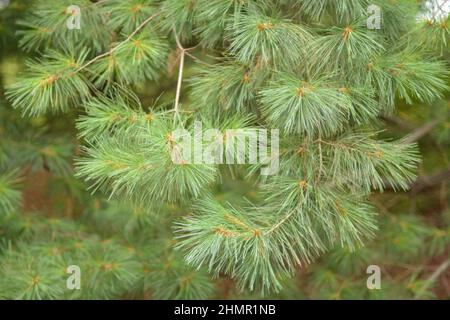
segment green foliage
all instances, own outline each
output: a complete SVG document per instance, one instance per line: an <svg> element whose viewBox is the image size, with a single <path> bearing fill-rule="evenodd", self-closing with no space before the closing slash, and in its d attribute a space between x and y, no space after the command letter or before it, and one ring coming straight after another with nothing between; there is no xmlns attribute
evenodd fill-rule
<svg viewBox="0 0 450 320"><path fill-rule="evenodd" d="M445 68L445 63L441 61L435 61L429 58L425 62L423 57L418 56L407 51L400 52L402 53L395 52L391 56L381 57L369 65L368 78L370 82L380 93L380 101L388 107L391 111L395 103L395 97L398 95L408 103L411 104L414 98L422 101L430 103L436 99L442 97L441 92L448 88L447 82L448 72Z"/></svg>
<svg viewBox="0 0 450 320"><path fill-rule="evenodd" d="M369 3L367 0L346 0L342 1L322 0L314 1L304 0L300 2L300 10L304 11L306 15L316 20L320 20L323 16L327 14L340 20L348 21L350 19L360 18L364 14Z"/></svg>
<svg viewBox="0 0 450 320"><path fill-rule="evenodd" d="M260 12L269 5L270 1L263 0L255 1L256 0L246 1L234 0L230 1L212 0L201 0L195 2L196 8L196 18L198 22L194 31L201 39L202 43L205 47L212 48L216 45L224 42L225 27L229 24L233 25L238 22L242 14L256 12Z"/></svg>
<svg viewBox="0 0 450 320"><path fill-rule="evenodd" d="M82 18L83 24L89 28L90 32L86 33L81 33L73 32L66 27L66 20L74 13L66 9L74 3L69 0L61 0L56 3L52 3L43 1L34 1L31 6L25 19L18 21L21 28L18 33L21 37L19 44L22 48L28 51L55 46L62 49L73 47L81 48L86 47L93 47L97 50L101 50L107 48L107 40L109 37L109 33L107 29L101 26L105 24L98 5L88 0L82 0L77 3L82 12Z"/></svg>
<svg viewBox="0 0 450 320"><path fill-rule="evenodd" d="M11 85L7 93L8 98L14 101L12 105L17 108L21 108L24 113L31 115L38 115L50 111L67 111L69 108L78 106L90 96L89 85L83 75L74 72L83 64L88 52L84 51L77 57L71 55L60 53L56 51L50 51L41 59L27 62L27 73L16 83ZM43 63L47 68L42 68Z"/></svg>
<svg viewBox="0 0 450 320"><path fill-rule="evenodd" d="M323 31L323 35L317 38L312 45L317 60L313 60L313 64L328 71L340 70L350 72L356 68L363 68L362 64L367 63L371 57L375 56L384 49L383 43L384 39L364 26L362 22L358 21L342 27L333 27Z"/></svg>
<svg viewBox="0 0 450 320"><path fill-rule="evenodd" d="M214 109L220 107L217 111L221 111L220 113L228 112L231 110L245 112L255 99L256 90L261 81L263 74L260 70L251 69L243 65L235 63L227 63L229 64L217 65L206 68L202 67L197 70L195 78L191 80L192 94L192 99L199 103L202 108L209 109Z"/></svg>
<svg viewBox="0 0 450 320"><path fill-rule="evenodd" d="M366 25L368 0L239 1L205 0L185 0L79 1L82 14L81 30L70 30L64 25L72 13L66 10L71 1L60 1L57 5L37 0L19 23L20 48L34 53L15 82L7 86L5 96L15 111L2 106L0 121L0 297L22 299L114 299L118 298L203 299L219 295L211 277L231 277L243 295L270 295L280 291L280 296L343 298L371 298L433 296L417 269L406 279L385 281L390 294L369 294L360 280L368 263L401 260L406 263L427 253L434 257L446 253L450 239L447 225L434 225L416 215L386 215L387 208L372 203L375 191L408 190L415 179L420 157L417 144L385 136L380 118L392 116L400 106L417 102L430 105L443 98L448 90L448 67L444 54L448 41L448 22L413 23L417 8L413 1L376 2L383 11L382 30L369 30ZM202 121L203 129L280 129L279 171L273 176L259 177L262 163L238 166L214 164L175 163L174 157L180 159L176 129L194 136L196 121ZM18 213L21 194L16 185L21 175L30 180L37 171L50 175L50 187L68 195L63 209L47 213L38 211L28 217ZM69 291L65 286L67 265L80 265L82 272L82 290ZM305 288L291 288L297 276L309 282ZM231 134L220 132L217 138L223 146ZM72 169L87 184L72 179ZM236 189L252 183L248 193ZM19 121L17 113L35 118ZM441 106L436 109L446 117L449 111ZM231 180L239 186L225 190ZM441 130L442 141L447 141L447 131ZM171 75L178 69L178 83ZM65 121L62 129L56 119Z"/></svg>
<svg viewBox="0 0 450 320"><path fill-rule="evenodd" d="M257 61L264 65L268 64L276 68L278 66L288 66L299 62L301 57L305 54L304 47L312 38L310 34L305 27L295 24L286 19L279 19L259 14L251 13L252 14L241 15L238 21L228 27L230 34L229 38L230 44L230 54L235 55L238 61L248 64Z"/></svg>
<svg viewBox="0 0 450 320"><path fill-rule="evenodd" d="M0 173L0 214L10 213L15 209L20 202L21 198L21 191L17 190L17 186L19 181L19 175L17 171L8 171L10 172Z"/></svg>
<svg viewBox="0 0 450 320"><path fill-rule="evenodd" d="M266 114L269 121L276 127L281 128L288 133L309 135L313 137L318 135L319 131L328 137L341 129L344 122L348 116L345 114L349 107L349 101L345 95L339 92L339 88L335 87L324 79L320 79L308 81L304 81L294 76L287 74L279 74L273 82L268 84L267 89L261 90L261 102L263 105L262 111Z"/></svg>
<svg viewBox="0 0 450 320"><path fill-rule="evenodd" d="M136 84L149 79L156 80L159 76L160 69L164 66L164 62L167 56L167 45L164 40L154 36L152 30L146 30L146 32L133 38L128 42L119 47L117 51L111 54L92 67L89 71L94 75L95 79L94 83L98 86L102 86L106 82L110 84L116 81L120 83L131 84Z"/></svg>
<svg viewBox="0 0 450 320"><path fill-rule="evenodd" d="M112 136L104 135L96 136L92 146L84 149L86 157L78 161L78 174L93 182L93 187L97 189L110 190L111 194L125 195L130 198L151 204L163 201L179 201L191 196L198 197L204 192L208 185L214 182L217 168L211 165L199 165L188 163L181 165L174 163L172 153L174 141L171 131L172 123L165 115L156 114L144 117L147 126L138 128L136 133L124 137L119 129ZM128 118L128 124L134 125L139 124L139 114L133 114L131 124ZM120 128L121 117L112 118ZM85 119L84 125L91 120ZM98 109L92 109L98 115Z"/></svg>
<svg viewBox="0 0 450 320"><path fill-rule="evenodd" d="M109 1L100 6L100 11L110 17L106 19L108 26L110 26L112 30L120 30L128 35L133 31L150 16L156 12L155 1L153 0L138 0L126 1L115 0Z"/></svg>

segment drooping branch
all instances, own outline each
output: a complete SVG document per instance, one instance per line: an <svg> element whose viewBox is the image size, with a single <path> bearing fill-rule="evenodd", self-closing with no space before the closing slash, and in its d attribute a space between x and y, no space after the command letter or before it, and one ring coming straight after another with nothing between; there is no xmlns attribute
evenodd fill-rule
<svg viewBox="0 0 450 320"><path fill-rule="evenodd" d="M423 137L427 135L439 122L438 120L433 120L418 128L411 133L403 139L403 143L407 144L415 142L419 140Z"/></svg>

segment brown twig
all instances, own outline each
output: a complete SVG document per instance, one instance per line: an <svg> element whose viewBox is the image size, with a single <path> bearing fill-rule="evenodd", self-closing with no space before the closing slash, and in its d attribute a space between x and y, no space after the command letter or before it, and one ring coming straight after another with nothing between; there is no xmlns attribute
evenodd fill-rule
<svg viewBox="0 0 450 320"><path fill-rule="evenodd" d="M177 34L177 32L175 26L173 26L173 30L177 46L181 53L180 57L180 61L178 77L176 92L175 103L174 110L176 115L177 114L179 110L179 102L181 93L181 89L183 76L184 64L186 49L182 46Z"/></svg>

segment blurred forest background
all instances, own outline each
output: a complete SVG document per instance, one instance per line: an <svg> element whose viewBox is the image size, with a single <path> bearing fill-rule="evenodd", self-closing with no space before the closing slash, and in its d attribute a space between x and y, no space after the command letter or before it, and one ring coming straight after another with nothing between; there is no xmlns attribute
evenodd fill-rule
<svg viewBox="0 0 450 320"><path fill-rule="evenodd" d="M260 298L257 294L237 291L233 281L224 276L212 281L204 270L196 271L185 265L180 254L172 249L170 221L183 214L183 208L168 206L164 212L152 213L151 209L134 207L122 202L112 202L99 195L91 195L83 181L73 176L73 160L80 153L75 122L83 110L72 110L66 113L25 118L7 102L4 95L5 86L14 83L18 74L23 71L26 58L33 57L34 52L26 53L18 47L17 23L29 8L27 1L12 1L9 6L0 11L0 156L9 158L0 173L0 298L116 298L131 299L160 298L216 298L223 299ZM376 238L365 247L354 252L341 249L333 250L308 267L300 270L294 280L290 280L280 293L269 297L279 299L378 299L418 298L450 299L450 212L449 203L450 161L450 97L447 93L447 99L428 105L422 104L406 105L399 101L396 115L381 118L387 128L382 136L398 138L410 135L408 139L419 142L422 157L417 178L408 192L394 192L390 190L372 196L371 200L378 209L380 225ZM156 101L171 102L175 95L177 71L169 57L167 73L158 83L142 84L137 90L143 106L150 106ZM228 177L215 192L217 199L239 202L243 195L251 200L254 196L253 186ZM68 291L65 287L65 265L80 265L83 271L82 290ZM366 286L366 268L370 265L379 265L382 271L381 290L368 290ZM185 70L187 79L194 63L189 60ZM442 52L444 58L449 62L450 52Z"/></svg>

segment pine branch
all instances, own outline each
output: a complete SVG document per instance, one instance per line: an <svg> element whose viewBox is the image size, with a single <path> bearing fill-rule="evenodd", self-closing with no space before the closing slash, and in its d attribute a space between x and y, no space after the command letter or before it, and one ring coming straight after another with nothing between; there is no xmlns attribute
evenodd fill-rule
<svg viewBox="0 0 450 320"><path fill-rule="evenodd" d="M444 251L450 240L444 225L434 229L414 215L383 215L378 219L368 199L374 190L412 188L413 194L448 179L448 171L415 180L419 154L416 142L437 124L433 120L398 142L378 138L380 113L391 119L399 98L409 103L420 101L430 103L442 97L448 88L448 66L429 52L446 47L449 33L445 24L415 25L415 10L405 2L374 1L383 11L382 30L368 30L365 22L368 0L241 1L205 0L101 0L84 12L83 25L87 32L74 32L62 27L68 17L64 7L70 0L61 1L57 6L46 1L37 0L37 8L22 22L21 45L26 49L46 48L42 57L27 63L28 69L5 93L14 106L33 116L49 111L65 111L82 106L85 110L75 123L83 144L75 162L77 177L82 177L92 190L102 194L93 197L85 194L83 185L68 178L75 145L67 140L49 141L62 132L52 117L41 117L15 128L22 139L35 131L37 125L54 133L22 142L7 135L1 142L1 169L26 166L51 172L54 178L77 197L64 204L70 209L80 207L83 219L67 221L59 219L32 218L11 223L15 215L0 215L1 252L0 297L33 299L145 297L168 298L207 298L215 291L208 273L231 276L240 288L267 294L290 286L295 272L321 256L323 261L310 268L309 297L319 293L325 297L354 298L356 278L339 276L354 274L381 252L386 257L410 259L423 253L422 247L431 255ZM258 177L264 162L231 168L231 175L218 164L197 164L183 158L177 134L181 131L183 138L193 137L196 121L202 121L204 136L214 127L220 130L211 140L199 142L205 152L217 140L221 148L232 136L227 129L280 129L280 151L278 172L274 176ZM136 89L147 102L162 88L153 84L164 72L170 47L165 35L173 35L177 50L170 67L179 62L173 109L158 103L147 109L131 90ZM86 276L86 290L75 295L60 288L65 259L79 261ZM10 213L16 210L20 194L13 176L1 173L0 178L0 210ZM376 234L378 220L383 231L381 244L374 250L359 249ZM215 61L207 64L189 52L201 45ZM246 194L253 201L241 206L243 191L236 192L235 183L250 185ZM10 131L10 118L0 109L0 132ZM198 62L192 80L187 78L189 57ZM247 160L246 150L236 155ZM183 47L195 39L197 46ZM246 143L245 138L237 137L237 143ZM232 175L233 181L219 188ZM81 0L80 5L90 5L89 0ZM267 141L259 149L269 148Z"/></svg>
<svg viewBox="0 0 450 320"><path fill-rule="evenodd" d="M149 17L136 28L127 38L109 50L109 51L99 55L84 64L74 71L76 73L81 71L97 61L105 57L109 56L113 53L118 50L125 44L129 41L138 33L152 20L160 14L158 13L155 14Z"/></svg>

